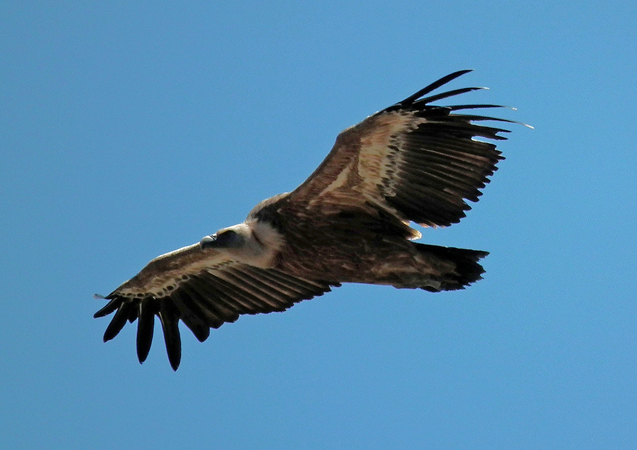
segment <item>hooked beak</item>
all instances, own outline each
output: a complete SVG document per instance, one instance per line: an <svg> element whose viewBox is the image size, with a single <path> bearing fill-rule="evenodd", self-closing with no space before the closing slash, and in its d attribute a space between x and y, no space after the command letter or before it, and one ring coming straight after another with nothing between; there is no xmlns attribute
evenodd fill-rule
<svg viewBox="0 0 637 450"><path fill-rule="evenodd" d="M217 240L217 234L212 234L201 239L200 243L200 247L202 250L207 248L214 247Z"/></svg>

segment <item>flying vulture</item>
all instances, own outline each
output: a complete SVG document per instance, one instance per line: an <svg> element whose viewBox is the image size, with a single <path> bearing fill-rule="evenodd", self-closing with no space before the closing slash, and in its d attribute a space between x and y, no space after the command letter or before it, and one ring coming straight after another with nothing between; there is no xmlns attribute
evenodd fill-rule
<svg viewBox="0 0 637 450"><path fill-rule="evenodd" d="M251 210L243 223L224 228L194 244L157 257L132 278L104 297L110 301L95 314L96 318L115 313L104 334L104 342L113 339L127 322L137 321L137 353L140 362L144 362L150 350L156 315L160 319L170 364L175 371L181 360L180 319L202 343L208 338L211 328L218 328L226 322L235 322L240 315L284 311L300 301L319 296L344 283L363 283L422 289L432 292L461 289L480 279L484 271L479 262L488 252L415 243L422 235L410 226L410 221L425 227L444 227L458 222L470 208L466 200L476 202L502 156L490 140L506 139L498 134L509 130L479 124L484 121L513 122L508 120L472 114L473 110L499 107L491 104L464 104L438 107L434 102L481 88L470 87L429 95L433 91L469 71L464 69L444 77L398 103L374 114L340 133L331 152L309 178L294 190L262 201Z"/></svg>

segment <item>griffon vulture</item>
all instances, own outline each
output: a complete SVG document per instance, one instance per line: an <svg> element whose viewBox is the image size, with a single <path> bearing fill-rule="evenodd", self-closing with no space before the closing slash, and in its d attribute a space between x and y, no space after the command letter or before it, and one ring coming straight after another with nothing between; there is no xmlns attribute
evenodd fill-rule
<svg viewBox="0 0 637 450"><path fill-rule="evenodd" d="M201 342L208 338L211 329L238 320L240 315L284 311L298 302L318 296L343 283L363 283L422 289L433 292L461 289L480 279L484 271L479 262L488 252L422 244L412 241L422 236L408 225L412 222L428 227L444 227L458 222L470 208L466 200L476 202L502 156L490 140L505 139L499 134L508 130L480 124L484 121L512 122L508 120L470 114L473 110L498 107L488 104L433 105L437 101L480 88L470 87L429 95L433 91L467 72L465 69L444 77L398 103L374 114L340 133L331 152L309 178L294 190L262 201L251 210L243 223L222 229L194 244L157 257L132 278L105 297L109 302L95 314L96 318L115 313L104 334L104 342L114 338L127 322L137 321L137 352L140 363L145 361L150 350L156 315L161 321L170 365L176 371L181 360L180 319Z"/></svg>

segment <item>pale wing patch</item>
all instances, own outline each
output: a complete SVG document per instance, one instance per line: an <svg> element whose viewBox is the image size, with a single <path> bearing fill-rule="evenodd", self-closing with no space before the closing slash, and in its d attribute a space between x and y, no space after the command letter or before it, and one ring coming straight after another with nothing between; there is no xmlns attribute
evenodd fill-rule
<svg viewBox="0 0 637 450"><path fill-rule="evenodd" d="M322 197L329 193L331 193L345 186L349 179L353 167L354 161L351 161L347 166L343 168L334 181L333 181L318 194L316 198L313 199L309 202L311 206L318 201Z"/></svg>
<svg viewBox="0 0 637 450"><path fill-rule="evenodd" d="M400 143L396 141L396 136L409 132L415 129L419 123L426 120L414 118L413 114L405 112L394 112L386 114L382 114L374 119L372 132L363 134L360 141L361 145L360 156L358 160L358 172L363 181L364 189L367 193L377 194L380 188L383 195L392 196L396 195L396 188L395 181L401 159L399 148Z"/></svg>
<svg viewBox="0 0 637 450"><path fill-rule="evenodd" d="M145 266L136 276L122 284L114 293L125 297L136 298L143 298L151 295L158 298L167 296L182 283L188 280L191 276L206 270L214 270L234 262L214 249L201 250L199 244L194 244L165 254L154 259Z"/></svg>
<svg viewBox="0 0 637 450"><path fill-rule="evenodd" d="M362 194L370 201L395 214L399 215L397 210L387 204L384 197L395 197L398 187L400 166L403 159L399 151L400 143L396 137L413 130L426 119L415 118L411 112L392 112L377 116L373 119L371 132L364 133L360 140L360 155L358 159L358 173L362 181Z"/></svg>
<svg viewBox="0 0 637 450"><path fill-rule="evenodd" d="M348 207L355 208L359 208L361 205L360 185L361 181L358 171L354 169L355 160L351 160L338 174L336 178L328 185L315 197L308 201L308 206L311 208L319 205L321 213L329 215L337 213ZM378 203L374 198L373 202Z"/></svg>

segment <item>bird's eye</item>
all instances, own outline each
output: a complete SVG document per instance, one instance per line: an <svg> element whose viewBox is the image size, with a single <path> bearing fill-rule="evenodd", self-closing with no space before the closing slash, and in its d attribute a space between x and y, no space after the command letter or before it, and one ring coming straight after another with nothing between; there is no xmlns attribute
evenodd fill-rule
<svg viewBox="0 0 637 450"><path fill-rule="evenodd" d="M224 231L217 233L217 239L218 245L226 246L227 245L232 245L233 242L235 242L238 235L235 231L231 230L224 230Z"/></svg>

